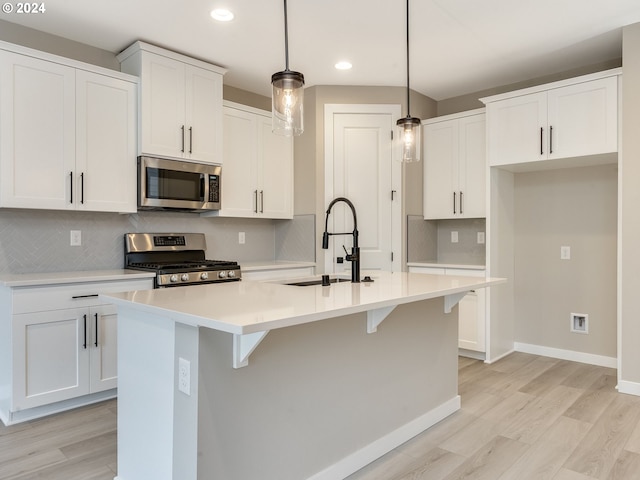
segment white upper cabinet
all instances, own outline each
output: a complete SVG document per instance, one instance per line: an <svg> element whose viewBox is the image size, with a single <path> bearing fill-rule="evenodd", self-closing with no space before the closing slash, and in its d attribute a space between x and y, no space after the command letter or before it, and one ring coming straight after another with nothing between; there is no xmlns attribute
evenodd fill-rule
<svg viewBox="0 0 640 480"><path fill-rule="evenodd" d="M222 88L224 69L141 42L137 42L118 56L123 71L141 77L141 82L139 154L184 159L218 164L222 163Z"/></svg>
<svg viewBox="0 0 640 480"><path fill-rule="evenodd" d="M501 166L617 152L618 96L618 71L614 70L534 88L482 99L487 105L488 139L489 162L491 166Z"/></svg>
<svg viewBox="0 0 640 480"><path fill-rule="evenodd" d="M435 118L424 121L424 219L476 218L485 217L485 174L486 168L485 153L486 149L485 144L486 133L485 128L485 116L483 109Z"/></svg>
<svg viewBox="0 0 640 480"><path fill-rule="evenodd" d="M128 212L136 212L135 149L136 127L136 78L91 67L79 68L79 62L62 63L64 59L43 54L46 59L36 57L29 48L14 52L0 49L0 182L0 207L20 208Z"/></svg>
<svg viewBox="0 0 640 480"><path fill-rule="evenodd" d="M293 138L274 134L271 130L271 113L231 102L226 102L224 108L224 168L221 181L222 195L222 207L220 211L202 214L206 216L249 217L272 218L293 218Z"/></svg>
<svg viewBox="0 0 640 480"><path fill-rule="evenodd" d="M77 71L76 76L76 173L76 183L77 192L76 205L79 210L121 212L135 212L137 208L136 155L136 84L84 71Z"/></svg>

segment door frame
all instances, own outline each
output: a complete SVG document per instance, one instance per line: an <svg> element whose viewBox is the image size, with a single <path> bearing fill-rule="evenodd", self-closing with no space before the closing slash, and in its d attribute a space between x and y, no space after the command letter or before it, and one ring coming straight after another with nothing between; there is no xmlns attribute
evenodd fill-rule
<svg viewBox="0 0 640 480"><path fill-rule="evenodd" d="M324 104L324 204L321 211L324 216L328 205L334 197L334 185L332 180L334 176L334 159L333 155L334 147L333 131L334 125L334 114L389 114L393 120L401 117L401 104ZM400 144L394 139L399 138L397 127L392 123L393 138L391 148L391 188L395 193L391 208L392 253L394 252L392 263L392 271L401 271L403 254L402 249L402 214L403 208L402 175L402 164L399 160L401 156ZM324 272L333 272L333 259L328 250L324 254Z"/></svg>

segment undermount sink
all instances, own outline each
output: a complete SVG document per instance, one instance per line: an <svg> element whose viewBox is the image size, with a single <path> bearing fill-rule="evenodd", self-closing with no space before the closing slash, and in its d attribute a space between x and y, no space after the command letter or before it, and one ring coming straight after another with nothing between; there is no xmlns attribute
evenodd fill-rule
<svg viewBox="0 0 640 480"><path fill-rule="evenodd" d="M316 280L302 281L298 282L288 283L285 285L300 286L308 286L321 285L322 283L322 279L314 279ZM329 283L345 282L349 282L350 280L346 278L331 278Z"/></svg>

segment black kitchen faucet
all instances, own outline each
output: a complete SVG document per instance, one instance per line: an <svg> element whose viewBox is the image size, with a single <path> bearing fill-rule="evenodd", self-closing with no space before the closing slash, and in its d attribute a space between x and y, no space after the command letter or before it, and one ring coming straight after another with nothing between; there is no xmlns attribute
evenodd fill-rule
<svg viewBox="0 0 640 480"><path fill-rule="evenodd" d="M351 201L344 197L338 197L331 201L326 212L325 227L323 235L322 246L323 249L328 249L329 239L329 235L353 235L353 244L351 254L347 253L345 247L346 260L352 262L351 267L351 282L356 283L360 283L360 250L358 242L357 218L355 208ZM333 205L338 202L345 202L350 208L353 215L353 221L354 227L353 232L339 233L328 233L328 219Z"/></svg>

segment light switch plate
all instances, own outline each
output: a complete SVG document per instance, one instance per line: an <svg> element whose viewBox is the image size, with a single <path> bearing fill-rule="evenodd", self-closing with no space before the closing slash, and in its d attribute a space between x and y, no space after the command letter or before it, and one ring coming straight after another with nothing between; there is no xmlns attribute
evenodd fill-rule
<svg viewBox="0 0 640 480"><path fill-rule="evenodd" d="M477 243L480 244L484 244L485 242L485 232L477 232Z"/></svg>
<svg viewBox="0 0 640 480"><path fill-rule="evenodd" d="M458 243L458 232L456 231L452 231L451 234L451 242L454 243Z"/></svg>
<svg viewBox="0 0 640 480"><path fill-rule="evenodd" d="M561 260L569 260L571 257L570 246L561 246L560 257Z"/></svg>
<svg viewBox="0 0 640 480"><path fill-rule="evenodd" d="M70 246L81 246L82 242L81 237L81 231L79 230L71 230L70 233Z"/></svg>

